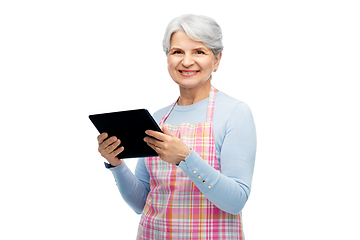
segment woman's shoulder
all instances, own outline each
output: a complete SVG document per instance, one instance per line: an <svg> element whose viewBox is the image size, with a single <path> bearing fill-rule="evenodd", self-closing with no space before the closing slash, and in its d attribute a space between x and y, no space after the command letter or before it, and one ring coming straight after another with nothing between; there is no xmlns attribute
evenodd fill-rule
<svg viewBox="0 0 360 240"><path fill-rule="evenodd" d="M247 104L244 102L228 95L222 92L219 96L218 101L215 102L214 115L214 123L221 134L223 134L230 129L238 131L242 131L243 127L251 129L254 123L252 112ZM223 135L220 136L224 137Z"/></svg>
<svg viewBox="0 0 360 240"><path fill-rule="evenodd" d="M153 114L154 119L156 120L158 124L159 124L162 118L167 112L171 106L171 104L158 110Z"/></svg>
<svg viewBox="0 0 360 240"><path fill-rule="evenodd" d="M215 108L220 110L221 108L221 112L228 112L230 113L235 111L236 112L250 111L250 109L248 105L243 101L237 99L231 96L230 96L223 92L219 91L217 94L215 104Z"/></svg>

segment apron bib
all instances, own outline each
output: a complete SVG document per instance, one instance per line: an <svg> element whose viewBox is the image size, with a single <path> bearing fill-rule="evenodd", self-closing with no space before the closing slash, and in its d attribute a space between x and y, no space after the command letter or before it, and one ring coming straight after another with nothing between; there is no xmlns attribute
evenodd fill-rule
<svg viewBox="0 0 360 240"><path fill-rule="evenodd" d="M157 157L149 157L144 160L146 167L150 175L150 189L145 206L143 210L139 226L137 240L162 240L166 239L181 240L197 239L212 240L218 239L225 240L233 240L244 239L242 229L241 214L235 215L222 211L210 202L180 168L172 164L166 162ZM205 123L191 124L182 124L178 126L166 125L169 130L197 153L210 165L218 171L220 171L219 164L217 159L212 124L215 96L216 89L211 86L207 112L207 120ZM176 104L176 100L162 119L160 123L161 129L165 124L166 120ZM203 184L208 185L204 180Z"/></svg>

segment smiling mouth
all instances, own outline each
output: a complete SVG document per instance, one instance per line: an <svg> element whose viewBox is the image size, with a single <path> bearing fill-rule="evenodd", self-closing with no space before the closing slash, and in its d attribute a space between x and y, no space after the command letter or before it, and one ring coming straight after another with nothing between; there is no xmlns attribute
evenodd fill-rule
<svg viewBox="0 0 360 240"><path fill-rule="evenodd" d="M199 71L195 71L183 70L179 70L180 74L183 76L189 76L187 77L192 76L193 76L197 74Z"/></svg>

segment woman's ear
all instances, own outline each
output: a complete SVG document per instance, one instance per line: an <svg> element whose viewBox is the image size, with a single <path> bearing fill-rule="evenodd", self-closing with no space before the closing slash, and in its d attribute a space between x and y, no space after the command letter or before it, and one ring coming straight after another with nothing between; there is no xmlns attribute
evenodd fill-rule
<svg viewBox="0 0 360 240"><path fill-rule="evenodd" d="M222 52L221 52L216 56L215 57L214 65L213 70L213 72L216 72L219 66L222 55Z"/></svg>

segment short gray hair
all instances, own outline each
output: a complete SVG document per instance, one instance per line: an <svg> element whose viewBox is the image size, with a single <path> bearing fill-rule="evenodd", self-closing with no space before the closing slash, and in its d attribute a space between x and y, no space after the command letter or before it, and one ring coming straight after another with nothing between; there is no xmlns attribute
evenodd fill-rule
<svg viewBox="0 0 360 240"><path fill-rule="evenodd" d="M192 40L201 42L207 47L212 50L215 56L217 56L223 51L222 36L222 32L221 27L217 24L215 20L209 17L200 15L186 14L171 20L166 29L163 41L163 49L166 54L168 54L170 49L170 43L173 32L174 33L177 31L184 31Z"/></svg>

